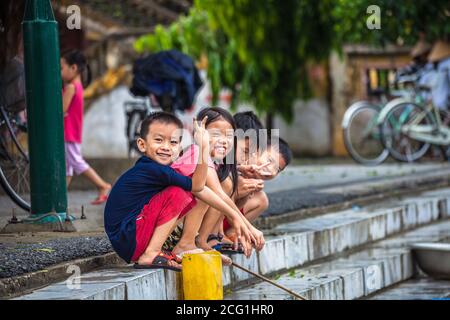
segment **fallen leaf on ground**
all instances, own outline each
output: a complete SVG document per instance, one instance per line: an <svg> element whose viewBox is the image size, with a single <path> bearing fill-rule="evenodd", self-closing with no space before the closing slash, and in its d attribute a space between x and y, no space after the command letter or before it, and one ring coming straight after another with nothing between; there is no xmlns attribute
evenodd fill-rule
<svg viewBox="0 0 450 320"><path fill-rule="evenodd" d="M45 252L51 253L55 251L55 250L48 248L39 248L34 250L38 251Z"/></svg>

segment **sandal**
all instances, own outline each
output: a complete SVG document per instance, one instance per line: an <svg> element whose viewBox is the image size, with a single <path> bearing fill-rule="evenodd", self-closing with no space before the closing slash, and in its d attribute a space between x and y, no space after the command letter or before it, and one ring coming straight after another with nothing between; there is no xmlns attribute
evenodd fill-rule
<svg viewBox="0 0 450 320"><path fill-rule="evenodd" d="M232 243L225 243L220 241L223 239L223 235L219 234L210 234L207 239L207 242L214 240L218 240L220 242L215 245L211 247L211 248L224 254L244 254L244 251L243 246L240 242L237 250L233 248L234 244Z"/></svg>
<svg viewBox="0 0 450 320"><path fill-rule="evenodd" d="M220 253L227 254L244 254L244 250L242 244L239 244L237 249L234 249L234 244L226 243L219 243L211 247L213 248L213 249L220 252Z"/></svg>
<svg viewBox="0 0 450 320"><path fill-rule="evenodd" d="M215 240L220 241L218 242L222 241L223 237L223 235L219 234L210 234L207 239L207 243L208 242Z"/></svg>
<svg viewBox="0 0 450 320"><path fill-rule="evenodd" d="M96 199L91 202L92 205L98 205L102 204L107 201L108 197L108 195L99 195Z"/></svg>
<svg viewBox="0 0 450 320"><path fill-rule="evenodd" d="M133 267L136 269L165 269L174 271L179 272L181 272L181 268L175 267L170 265L168 261L175 261L176 263L176 259L173 254L173 253L168 254L167 252L161 251L153 260L151 264L149 265L141 265L137 263L135 263Z"/></svg>
<svg viewBox="0 0 450 320"><path fill-rule="evenodd" d="M177 255L172 252L173 251L162 250L163 253L167 255L172 257L175 261L176 262L179 264L183 263L182 262L182 259Z"/></svg>

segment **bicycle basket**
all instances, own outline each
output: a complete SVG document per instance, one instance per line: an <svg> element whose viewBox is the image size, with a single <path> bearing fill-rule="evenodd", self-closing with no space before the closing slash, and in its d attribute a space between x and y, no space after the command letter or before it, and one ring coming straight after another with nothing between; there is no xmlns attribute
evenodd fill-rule
<svg viewBox="0 0 450 320"><path fill-rule="evenodd" d="M6 65L4 69L0 74L0 104L4 106L7 111L12 112L19 112L25 109L26 105L25 100L25 82L24 65L22 61L15 57L9 61Z"/></svg>

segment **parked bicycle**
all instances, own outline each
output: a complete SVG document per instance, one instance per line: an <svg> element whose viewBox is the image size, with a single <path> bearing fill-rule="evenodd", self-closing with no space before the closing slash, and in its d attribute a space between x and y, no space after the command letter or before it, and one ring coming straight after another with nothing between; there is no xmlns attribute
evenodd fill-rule
<svg viewBox="0 0 450 320"><path fill-rule="evenodd" d="M0 184L3 188L6 194L21 208L30 212L30 195L29 172L28 141L25 110L25 97L23 63L17 59L13 59L6 67L4 72L0 76Z"/></svg>
<svg viewBox="0 0 450 320"><path fill-rule="evenodd" d="M421 73L418 72L414 74L401 74L397 76L396 84L402 87L400 90L390 90L389 96L384 89L373 90L372 94L375 98L376 102L366 101L359 101L353 104L349 107L344 115L342 123L344 143L349 154L355 161L365 165L377 165L383 162L391 155L396 159L400 161L414 161L423 156L428 149L424 149L420 152L407 159L396 154L391 154L390 149L386 145L386 140L383 140L383 136L380 125L380 116L389 104L389 98L393 98L416 99L418 103L423 103L424 99L424 87L417 84ZM398 119L390 115L389 120L392 126L398 126L397 121L403 121L403 119Z"/></svg>
<svg viewBox="0 0 450 320"><path fill-rule="evenodd" d="M378 119L378 124L380 128L383 144L394 158L401 161L412 162L417 160L424 156L432 145L439 146L446 159L450 156L449 152L450 140L450 129L448 125L450 118L448 111L439 109L435 107L430 99L423 99L421 92L428 92L428 87L416 87L417 93L414 97L396 99L390 102L382 110Z"/></svg>

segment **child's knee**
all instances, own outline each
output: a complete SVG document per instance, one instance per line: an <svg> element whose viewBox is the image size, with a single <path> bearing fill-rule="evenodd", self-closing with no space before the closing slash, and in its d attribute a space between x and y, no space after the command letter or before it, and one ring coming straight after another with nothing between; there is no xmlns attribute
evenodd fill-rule
<svg viewBox="0 0 450 320"><path fill-rule="evenodd" d="M267 194L263 191L261 191L256 193L255 194L253 197L257 201L259 206L263 211L269 208L269 200Z"/></svg>

